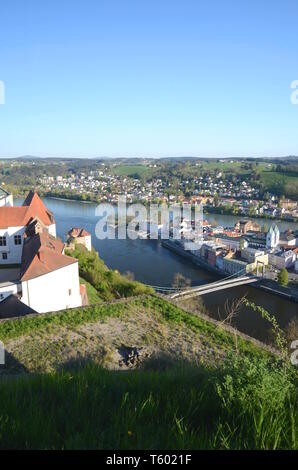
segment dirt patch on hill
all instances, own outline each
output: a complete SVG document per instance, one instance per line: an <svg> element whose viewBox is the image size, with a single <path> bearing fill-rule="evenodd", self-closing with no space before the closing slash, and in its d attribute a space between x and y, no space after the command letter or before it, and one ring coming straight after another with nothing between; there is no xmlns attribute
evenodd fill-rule
<svg viewBox="0 0 298 470"><path fill-rule="evenodd" d="M219 348L211 344L206 337L184 325L164 320L159 312L139 305L128 304L124 315L120 318L110 318L73 327L65 326L54 326L51 331L41 330L6 342L6 365L0 369L0 374L7 374L27 372L48 372L60 369L69 365L80 364L90 359L110 369L125 370L132 368L142 367L147 361L157 361L162 357L167 357L174 361L179 360L213 363L224 357L224 352ZM129 351L126 358L125 351Z"/></svg>

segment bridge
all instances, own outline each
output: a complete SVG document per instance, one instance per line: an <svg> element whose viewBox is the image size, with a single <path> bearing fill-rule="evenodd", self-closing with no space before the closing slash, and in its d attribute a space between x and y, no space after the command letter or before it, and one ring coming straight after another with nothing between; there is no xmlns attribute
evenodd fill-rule
<svg viewBox="0 0 298 470"><path fill-rule="evenodd" d="M185 289L171 287L149 286L156 290L156 292L162 293L166 295L171 299L176 299L180 298L187 299L208 294L214 292L235 287L242 285L251 284L255 283L261 279L257 276L250 274L246 274L244 275L240 272L235 275L234 274L223 279L210 283L199 286L192 287Z"/></svg>

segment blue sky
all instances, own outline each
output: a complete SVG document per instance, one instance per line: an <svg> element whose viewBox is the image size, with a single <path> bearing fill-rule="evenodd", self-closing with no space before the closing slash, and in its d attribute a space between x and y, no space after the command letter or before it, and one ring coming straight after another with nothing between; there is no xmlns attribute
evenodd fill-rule
<svg viewBox="0 0 298 470"><path fill-rule="evenodd" d="M217 157L240 156L274 156L298 154L298 107L290 104L291 82L298 79L298 2L294 0L204 0L82 0L70 1L10 0L0 5L0 78L6 85L6 103L0 106L0 156L17 156L21 155L93 157L98 156L212 156Z"/></svg>

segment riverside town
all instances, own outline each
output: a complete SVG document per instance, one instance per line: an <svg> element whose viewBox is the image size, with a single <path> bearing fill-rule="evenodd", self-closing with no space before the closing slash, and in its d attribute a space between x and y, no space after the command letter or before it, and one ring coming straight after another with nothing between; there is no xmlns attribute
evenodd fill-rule
<svg viewBox="0 0 298 470"><path fill-rule="evenodd" d="M298 58L297 24L298 6L295 1L271 2L223 0L143 0L22 2L18 0L1 6L0 50L0 451L19 450L8 457L33 465L40 455L61 463L61 456L70 463L86 465L86 455L95 457L95 465L136 467L168 465L199 467L205 455L209 465L242 460L242 450L249 465L278 460L298 449L298 118L298 82L293 57Z"/></svg>

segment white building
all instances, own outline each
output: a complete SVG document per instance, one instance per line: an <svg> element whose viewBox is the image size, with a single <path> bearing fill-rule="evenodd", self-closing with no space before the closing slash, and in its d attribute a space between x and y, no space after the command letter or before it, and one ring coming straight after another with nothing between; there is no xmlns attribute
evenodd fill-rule
<svg viewBox="0 0 298 470"><path fill-rule="evenodd" d="M223 235L217 235L215 236L214 237L214 241L219 244L223 245L232 250L239 250L241 246L245 249L248 245L248 241L244 238L236 237L230 237Z"/></svg>
<svg viewBox="0 0 298 470"><path fill-rule="evenodd" d="M265 252L261 250L248 247L249 248L242 249L241 252L241 257L246 261L249 263L254 263L259 262L265 265L268 265L268 254L265 254Z"/></svg>
<svg viewBox="0 0 298 470"><path fill-rule="evenodd" d="M83 244L81 245L85 246L88 251L92 251L91 234L84 229L82 228L74 227L68 232L67 237L67 242L70 246L74 243Z"/></svg>
<svg viewBox="0 0 298 470"><path fill-rule="evenodd" d="M270 249L275 248L279 245L280 235L279 229L278 228L276 224L275 226L271 226L269 231L267 232L266 239L266 247Z"/></svg>
<svg viewBox="0 0 298 470"><path fill-rule="evenodd" d="M37 194L30 192L23 205L18 207L0 207L0 267L2 264L0 283L0 316L5 317L5 309L9 309L9 316L13 315L14 311L22 313L22 304L25 313L54 311L81 306L83 289L79 282L78 260L64 254L64 244L56 238L56 225L52 214L45 206Z"/></svg>
<svg viewBox="0 0 298 470"><path fill-rule="evenodd" d="M269 264L279 269L286 268L290 268L294 266L296 259L296 253L291 250L287 250L289 251L282 251L271 253L269 255Z"/></svg>
<svg viewBox="0 0 298 470"><path fill-rule="evenodd" d="M25 241L22 261L20 282L22 286L22 294L21 301L36 311L41 312L54 311L81 306L81 299L79 279L78 261L74 258L64 255L64 244L47 233L47 231L40 234L37 234Z"/></svg>
<svg viewBox="0 0 298 470"><path fill-rule="evenodd" d="M7 191L2 188L0 188L0 207L7 206L13 206L13 198L12 194L8 193Z"/></svg>
<svg viewBox="0 0 298 470"><path fill-rule="evenodd" d="M280 240L280 244L281 246L290 247L296 247L294 246L298 245L298 232L296 231L294 232L290 230L287 231L281 234Z"/></svg>
<svg viewBox="0 0 298 470"><path fill-rule="evenodd" d="M20 265L22 256L25 231L33 225L38 223L44 227L51 235L56 236L56 227L53 215L45 206L37 194L31 191L25 200L22 206L4 206L0 207L0 265Z"/></svg>

